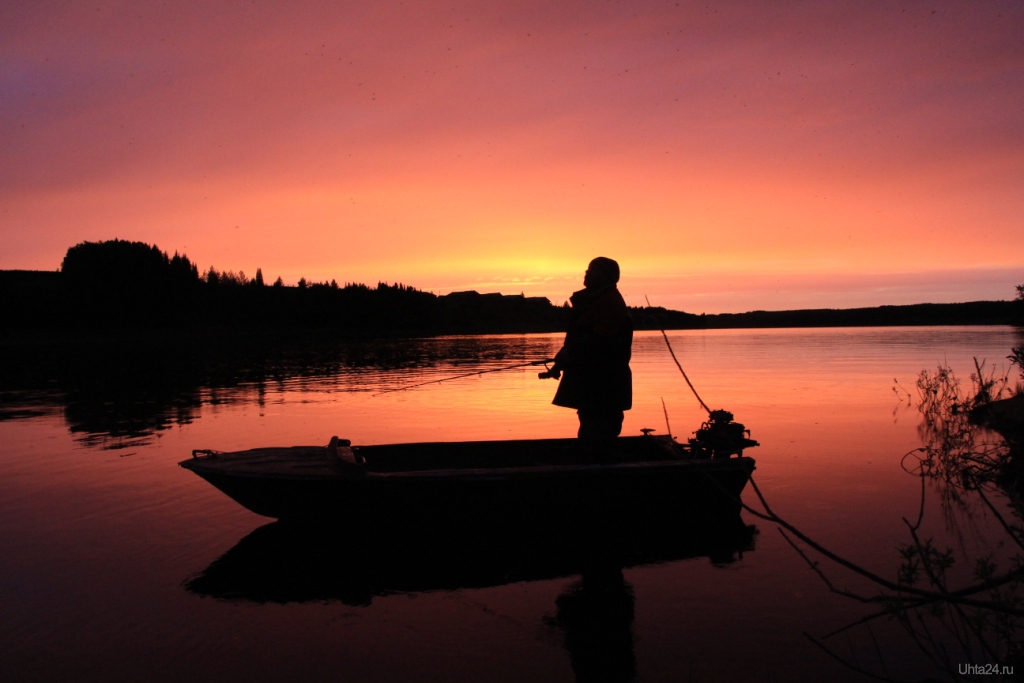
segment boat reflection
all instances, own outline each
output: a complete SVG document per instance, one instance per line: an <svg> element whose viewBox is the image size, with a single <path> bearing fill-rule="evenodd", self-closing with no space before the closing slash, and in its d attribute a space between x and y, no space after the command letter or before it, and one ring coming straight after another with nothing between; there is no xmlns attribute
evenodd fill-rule
<svg viewBox="0 0 1024 683"><path fill-rule="evenodd" d="M744 524L738 513L683 521L664 520L639 529L627 525L579 528L550 523L547 527L486 532L480 524L453 526L428 533L375 529L350 530L275 522L258 528L203 571L185 581L184 587L194 594L228 600L274 603L339 601L352 606L369 605L374 597L392 594L490 587L525 581L536 581L582 575L581 584L559 609L559 624L570 628L574 620L572 604L589 604L586 597L620 584L606 578L620 576L622 568L693 558L707 558L714 564L732 564L753 548L757 528Z"/></svg>

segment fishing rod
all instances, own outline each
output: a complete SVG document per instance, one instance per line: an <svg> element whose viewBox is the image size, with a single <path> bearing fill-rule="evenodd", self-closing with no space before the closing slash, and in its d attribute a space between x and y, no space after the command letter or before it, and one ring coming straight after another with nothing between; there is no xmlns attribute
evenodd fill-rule
<svg viewBox="0 0 1024 683"><path fill-rule="evenodd" d="M672 358L692 392L706 412L711 413L711 410L700 397L684 370L676 356L673 348L663 327L659 325L659 328L662 334ZM645 294L645 299L649 308L653 308L650 303L649 299Z"/></svg>
<svg viewBox="0 0 1024 683"><path fill-rule="evenodd" d="M497 368L466 373L434 380L382 390L375 395L406 390L436 383L490 373L520 368L542 365L547 365L554 362L554 359L545 359L524 363L511 365Z"/></svg>
<svg viewBox="0 0 1024 683"><path fill-rule="evenodd" d="M745 447L759 446L758 442L750 438L750 431L742 424L735 422L733 413L723 409L711 410L697 392L678 359L663 326L659 321L659 328L672 358L687 384L702 407L708 414L708 419L689 441L691 452L707 457L728 457L734 454L741 455ZM665 414L667 427L669 431L667 409L662 398L663 410ZM646 295L648 308L653 308Z"/></svg>

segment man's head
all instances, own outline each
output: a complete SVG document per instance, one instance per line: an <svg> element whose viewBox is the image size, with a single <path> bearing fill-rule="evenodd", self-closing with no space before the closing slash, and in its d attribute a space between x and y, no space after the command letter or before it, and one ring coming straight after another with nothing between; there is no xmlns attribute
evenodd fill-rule
<svg viewBox="0 0 1024 683"><path fill-rule="evenodd" d="M610 258L602 257L597 257L591 261L585 274L583 283L585 288L592 289L599 289L603 287L617 283L620 276L620 272L618 263Z"/></svg>

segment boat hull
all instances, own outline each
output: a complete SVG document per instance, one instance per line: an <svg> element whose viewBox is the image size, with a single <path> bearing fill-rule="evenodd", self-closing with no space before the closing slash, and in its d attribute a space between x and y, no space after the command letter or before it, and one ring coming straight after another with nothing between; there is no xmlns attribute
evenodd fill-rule
<svg viewBox="0 0 1024 683"><path fill-rule="evenodd" d="M574 448L574 440L517 441L524 455L524 466L510 466L503 454L511 442L494 442L490 448L498 455L488 460L488 442L449 445L451 449L479 452L479 458L458 460L458 467L435 466L421 469L400 469L383 464L376 472L372 468L376 455L387 461L388 449L402 453L404 461L416 461L415 452L419 446L426 461L443 446L438 444L413 444L358 449L372 466L362 473L314 470L277 472L268 469L229 467L215 459L197 458L181 463L251 511L275 519L316 521L335 524L434 528L438 523L488 527L506 525L550 524L554 520L573 526L588 522L616 525L659 516L706 514L713 515L739 511L739 497L755 466L751 458L636 460L599 464L546 462L537 452ZM310 448L310 458L316 458L317 449Z"/></svg>

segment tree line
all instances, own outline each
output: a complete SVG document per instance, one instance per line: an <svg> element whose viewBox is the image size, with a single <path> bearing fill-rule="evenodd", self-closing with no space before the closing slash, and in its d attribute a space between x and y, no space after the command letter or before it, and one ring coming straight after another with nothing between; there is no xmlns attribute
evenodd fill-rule
<svg viewBox="0 0 1024 683"><path fill-rule="evenodd" d="M360 283L312 282L302 277L296 286L285 285L280 277L268 286L259 267L251 279L244 272L219 271L212 266L202 272L185 254L167 254L154 245L122 240L82 243L69 248L58 271L0 271L0 319L6 329L72 330L113 329L208 329L215 328L285 330L317 329L347 336L549 332L566 330L571 312L567 305L557 306L544 297L458 292L440 296L399 283L378 282L374 288ZM685 329L972 324L1024 324L1024 285L1018 285L1016 301L986 301L951 304L924 304L851 309L823 309L702 315L651 307L631 309L636 329Z"/></svg>
<svg viewBox="0 0 1024 683"><path fill-rule="evenodd" d="M468 292L440 296L399 283L378 282L375 288L361 283L315 282L302 278L296 286L285 285L280 277L268 286L260 268L252 279L243 272L221 271L212 266L203 272L184 254L167 254L154 245L122 240L101 242L84 242L69 248L58 271L0 271L0 318L11 328L60 329L191 328L325 329L342 334L417 334L556 331L565 328L568 312L544 298Z"/></svg>

